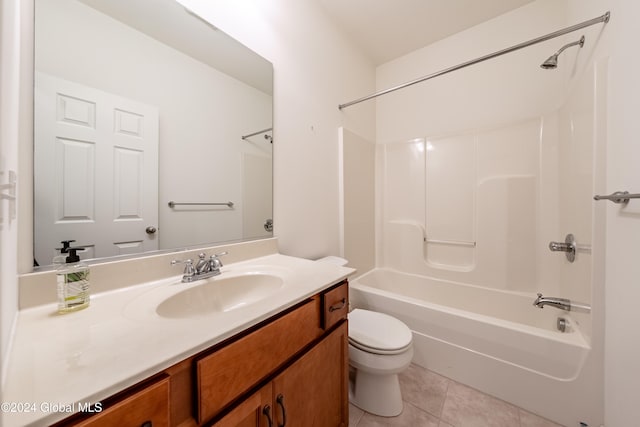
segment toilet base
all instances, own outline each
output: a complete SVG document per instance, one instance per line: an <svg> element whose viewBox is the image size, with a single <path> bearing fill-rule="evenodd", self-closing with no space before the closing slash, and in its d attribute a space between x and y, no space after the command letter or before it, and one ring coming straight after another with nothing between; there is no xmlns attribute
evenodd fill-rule
<svg viewBox="0 0 640 427"><path fill-rule="evenodd" d="M398 376L397 374L377 375L373 375L358 369L350 382L349 395L349 401L359 408L369 413L380 416L389 417L393 417L399 415L403 409L403 404Z"/></svg>

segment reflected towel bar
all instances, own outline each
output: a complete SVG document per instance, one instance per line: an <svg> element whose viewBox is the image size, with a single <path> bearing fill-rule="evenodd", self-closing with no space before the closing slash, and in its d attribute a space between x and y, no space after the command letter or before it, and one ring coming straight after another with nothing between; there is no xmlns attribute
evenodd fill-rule
<svg viewBox="0 0 640 427"><path fill-rule="evenodd" d="M594 196L594 200L608 200L614 203L619 204L624 204L628 203L630 199L635 199L640 198L640 193L631 194L627 191L618 191L608 195L604 196L596 195Z"/></svg>
<svg viewBox="0 0 640 427"><path fill-rule="evenodd" d="M172 208L179 205L195 205L199 206L212 205L225 205L231 208L234 206L234 203L230 201L228 202L218 202L220 203L214 202L179 202L169 201L168 204L169 207Z"/></svg>
<svg viewBox="0 0 640 427"><path fill-rule="evenodd" d="M249 134L241 136L241 139L245 140L246 139L250 137L254 136L268 132L272 131L273 128L267 128L250 134Z"/></svg>

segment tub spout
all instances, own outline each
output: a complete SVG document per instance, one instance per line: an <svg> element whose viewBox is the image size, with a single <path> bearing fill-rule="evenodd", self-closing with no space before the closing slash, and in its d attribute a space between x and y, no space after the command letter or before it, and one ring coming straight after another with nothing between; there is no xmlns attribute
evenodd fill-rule
<svg viewBox="0 0 640 427"><path fill-rule="evenodd" d="M567 311L571 311L571 301L567 299L563 298L551 297L545 297L539 292L536 299L533 304L533 305L538 307L542 309L546 305L550 305L557 308Z"/></svg>

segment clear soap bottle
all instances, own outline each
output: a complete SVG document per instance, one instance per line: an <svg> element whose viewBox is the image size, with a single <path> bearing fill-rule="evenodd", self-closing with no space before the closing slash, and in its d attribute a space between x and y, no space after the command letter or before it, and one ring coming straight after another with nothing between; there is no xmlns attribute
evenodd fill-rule
<svg viewBox="0 0 640 427"><path fill-rule="evenodd" d="M85 264L81 262L79 257L76 252L79 248L68 248L68 254L65 264L60 265L56 271L57 282L58 310L59 313L65 313L79 310L88 307L90 299L89 288L89 267Z"/></svg>

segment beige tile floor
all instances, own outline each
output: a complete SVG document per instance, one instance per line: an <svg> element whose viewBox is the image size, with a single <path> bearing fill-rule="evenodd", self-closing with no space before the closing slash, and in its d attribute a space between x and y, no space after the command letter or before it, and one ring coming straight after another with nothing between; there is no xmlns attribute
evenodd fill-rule
<svg viewBox="0 0 640 427"><path fill-rule="evenodd" d="M403 412L397 417L388 418L376 416L365 412L350 404L349 427L511 427L561 427L561 426L524 410L506 402L483 393L413 364L399 376L404 402Z"/></svg>

